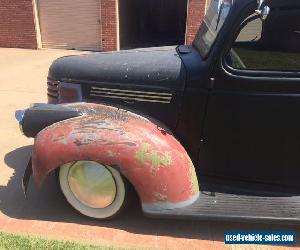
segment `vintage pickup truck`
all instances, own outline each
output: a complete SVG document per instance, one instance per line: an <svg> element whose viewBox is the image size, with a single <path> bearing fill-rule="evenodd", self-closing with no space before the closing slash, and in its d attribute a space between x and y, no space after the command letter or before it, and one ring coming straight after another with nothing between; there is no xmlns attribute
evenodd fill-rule
<svg viewBox="0 0 300 250"><path fill-rule="evenodd" d="M48 84L49 104L35 104L25 110L16 113L22 131L26 136L35 138L32 156L24 175L23 184L26 193L29 179L32 173L37 186L41 185L48 174L57 170L62 191L68 201L77 211L92 218L103 219L112 218L124 209L130 185L138 195L144 214L154 217L172 217L217 220L239 220L261 222L300 223L300 0L212 0L204 20L192 45L135 50L105 53L98 53L60 58L53 63L49 71Z"/></svg>

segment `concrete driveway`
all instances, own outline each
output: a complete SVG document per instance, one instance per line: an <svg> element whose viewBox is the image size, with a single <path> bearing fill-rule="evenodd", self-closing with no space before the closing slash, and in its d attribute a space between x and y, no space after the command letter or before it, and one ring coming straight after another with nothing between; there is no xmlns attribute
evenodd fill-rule
<svg viewBox="0 0 300 250"><path fill-rule="evenodd" d="M32 140L21 135L14 117L15 110L24 108L33 102L46 102L46 83L47 71L52 61L58 57L66 55L82 53L74 51L44 50L38 51L15 49L0 49L0 108L1 112L0 135L0 154L2 158L0 165L0 231L4 231L40 235L44 237L60 239L67 239L105 245L113 245L128 247L156 249L270 249L270 246L259 247L251 246L246 247L236 246L225 246L223 242L223 233L227 230L238 230L242 231L251 230L297 230L297 234L300 235L300 228L291 226L206 222L196 221L152 220L144 217L137 206L133 207L119 219L109 222L102 222L89 219L77 214L64 200L59 190L54 176L50 176L39 193L32 182L29 188L29 199L25 200L22 194L21 185L21 179L31 151ZM276 249L285 249L285 247L276 247Z"/></svg>

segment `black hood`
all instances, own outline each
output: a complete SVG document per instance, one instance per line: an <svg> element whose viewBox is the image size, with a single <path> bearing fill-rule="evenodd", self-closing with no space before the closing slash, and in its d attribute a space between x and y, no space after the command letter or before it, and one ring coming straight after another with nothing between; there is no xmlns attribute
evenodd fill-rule
<svg viewBox="0 0 300 250"><path fill-rule="evenodd" d="M60 81L67 82L71 82L101 84L105 83L120 84L128 84L138 86L142 85L157 88L164 88L175 90L183 90L184 86L186 73L182 62L177 52L176 47L163 47L161 48L152 48L136 50L129 50L117 52L103 53L97 53L84 55L63 57L55 61L52 65L49 71L49 78Z"/></svg>

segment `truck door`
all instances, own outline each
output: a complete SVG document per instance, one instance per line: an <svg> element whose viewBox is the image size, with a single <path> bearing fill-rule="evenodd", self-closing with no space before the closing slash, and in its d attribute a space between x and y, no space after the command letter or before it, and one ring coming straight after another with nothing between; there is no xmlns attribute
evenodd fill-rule
<svg viewBox="0 0 300 250"><path fill-rule="evenodd" d="M271 11L267 19L263 22L259 19L254 18L242 29L234 40L229 51L224 51L220 64L214 75L215 79L215 86L209 98L207 113L199 161L202 174L237 180L244 180L254 182L278 184L288 186L300 186L300 45L300 5L298 1L278 1L276 6L271 6Z"/></svg>

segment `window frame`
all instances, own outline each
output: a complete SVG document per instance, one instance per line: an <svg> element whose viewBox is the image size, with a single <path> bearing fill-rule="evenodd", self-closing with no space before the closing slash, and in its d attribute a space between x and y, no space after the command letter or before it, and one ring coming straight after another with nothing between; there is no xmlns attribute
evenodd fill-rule
<svg viewBox="0 0 300 250"><path fill-rule="evenodd" d="M300 68L299 71L287 71L271 70L267 70L261 69L263 70L255 69L238 69L231 66L227 63L226 57L231 49L233 48L233 46L241 31L248 23L257 19L258 15L252 15L255 12L251 13L249 13L250 15L246 18L242 20L236 31L233 32L234 36L230 40L229 45L224 51L222 54L221 59L221 67L227 74L247 77L272 77L277 78L275 77L288 78L297 78L299 81L300 75Z"/></svg>

